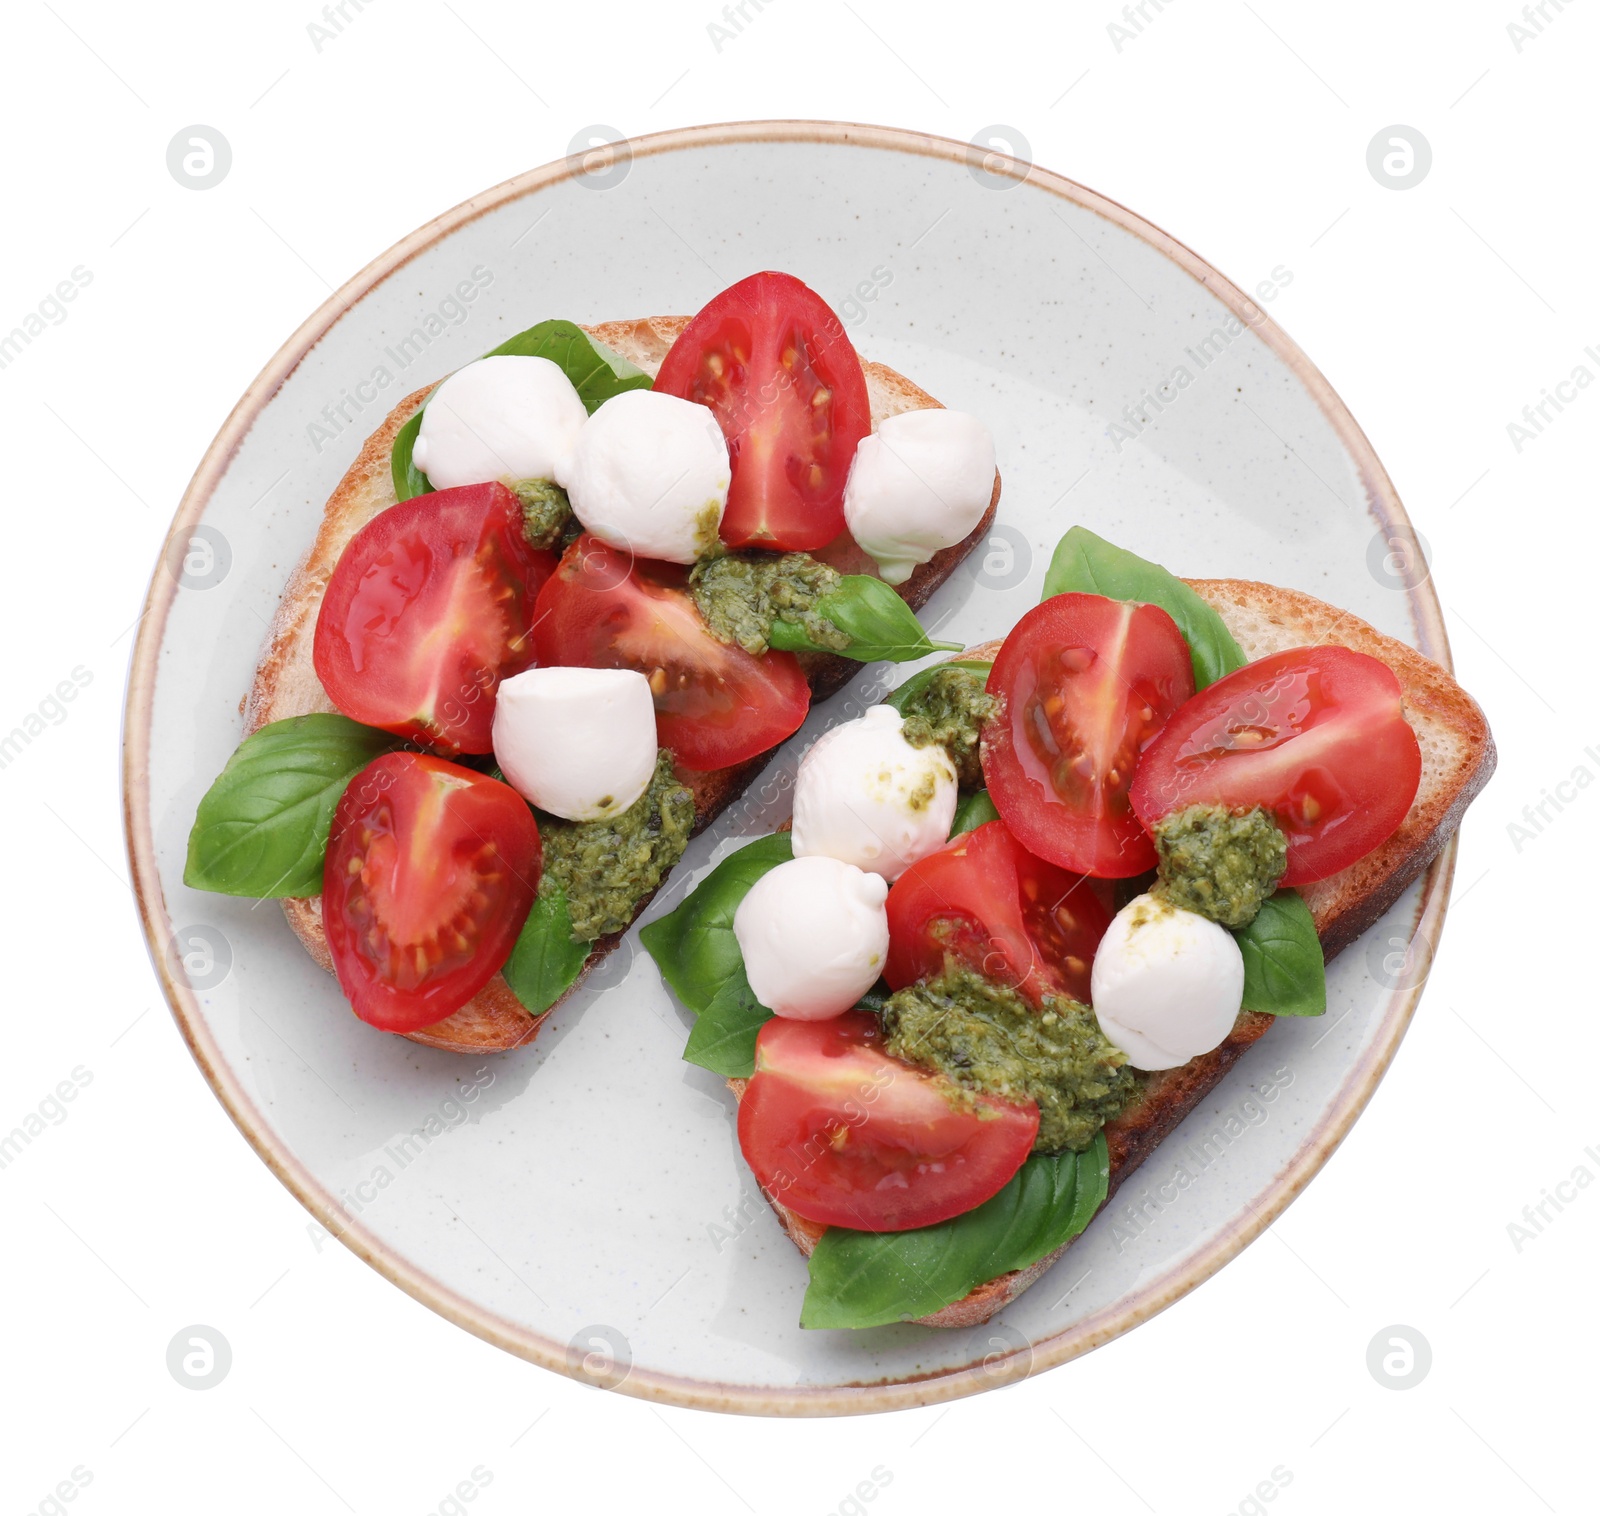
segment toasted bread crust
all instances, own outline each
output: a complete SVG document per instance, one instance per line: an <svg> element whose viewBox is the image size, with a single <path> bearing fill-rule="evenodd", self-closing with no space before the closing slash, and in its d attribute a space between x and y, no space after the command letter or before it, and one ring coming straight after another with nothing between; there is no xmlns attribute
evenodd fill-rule
<svg viewBox="0 0 1600 1516"><path fill-rule="evenodd" d="M1186 581L1220 614L1251 661L1291 647L1336 643L1381 659L1398 675L1407 714L1423 748L1423 775L1415 801L1400 827L1384 844L1340 873L1302 888L1328 960L1378 920L1438 854L1493 771L1496 751L1482 710L1442 666L1358 618L1301 592L1243 580ZM1107 1204L1118 1188L1223 1078L1276 1018L1242 1010L1229 1037L1217 1048L1179 1068L1150 1075L1137 1101L1106 1126L1110 1164ZM959 1328L983 1324L1049 1271L1076 1238L1028 1268L992 1278L942 1310L918 1320L925 1326ZM766 1196L780 1223L803 1255L809 1256L824 1230ZM1001 644L997 640L975 646L959 656L993 658ZM727 1081L737 1100L743 1095L746 1080Z"/></svg>
<svg viewBox="0 0 1600 1516"><path fill-rule="evenodd" d="M329 578L351 537L395 500L389 461L395 436L424 402L432 386L407 394L372 433L328 501L316 538L290 579L269 632L243 709L246 736L268 722L334 708L315 673L311 655L316 621ZM470 1002L443 1022L405 1035L415 1042L442 1050L472 1054L507 1051L532 1041L545 1017L531 1015L499 973ZM653 375L689 317L656 317L584 327L591 336ZM742 764L709 773L679 772L679 778L694 792L697 834L739 797L768 759L765 754ZM917 611L989 532L1002 486L997 472L988 510L972 533L916 569L897 591ZM940 404L908 379L883 365L864 361L874 426L889 415ZM323 928L320 896L282 901L286 919L315 961L330 973L333 968ZM825 698L841 688L862 665L845 657L803 653L800 658L815 700ZM568 994L623 939L621 932L599 939ZM837 551L849 555L848 571L868 571L846 542ZM647 907L653 895L639 902L634 918Z"/></svg>

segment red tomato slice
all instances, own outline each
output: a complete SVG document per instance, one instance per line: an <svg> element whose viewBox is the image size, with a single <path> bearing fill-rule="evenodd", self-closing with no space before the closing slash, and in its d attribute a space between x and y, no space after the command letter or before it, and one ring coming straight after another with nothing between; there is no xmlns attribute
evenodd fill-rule
<svg viewBox="0 0 1600 1516"><path fill-rule="evenodd" d="M1071 592L1050 598L1026 614L1005 639L986 686L1003 704L983 733L982 765L992 800L1014 836L1032 853L1067 870L1102 878L1130 877L1155 866L1156 850L1133 811L1128 794L1139 756L1174 710L1194 693L1192 663L1187 643L1172 618L1157 606Z"/></svg>
<svg viewBox="0 0 1600 1516"><path fill-rule="evenodd" d="M1281 883L1294 886L1328 877L1371 851L1397 829L1415 797L1421 776L1421 747L1404 715L1400 685L1393 671L1378 659L1336 645L1292 649L1254 662L1213 684L1182 706L1142 757L1132 790L1133 805L1147 828L1174 811L1196 804L1215 804L1238 810L1264 805L1288 836L1287 868Z"/></svg>
<svg viewBox="0 0 1600 1516"><path fill-rule="evenodd" d="M730 545L786 550L822 548L846 529L841 498L857 444L870 430L870 405L860 360L837 316L817 294L790 274L762 271L724 290L693 318L663 359L654 388L708 406L716 416L731 451L731 486L719 535Z"/></svg>
<svg viewBox="0 0 1600 1516"><path fill-rule="evenodd" d="M938 1222L975 1208L1002 1188L1030 1153L1038 1128L1038 1107L1008 1103L985 1096L952 1100L953 1085L941 1076L895 1060L883 1051L877 1021L870 1013L851 1012L826 1022L802 1022L775 1017L763 1026L756 1043L755 1072L739 1104L738 1131L742 1152L764 1188L784 1205L811 1222L877 1232L905 1230Z"/></svg>
<svg viewBox="0 0 1600 1516"><path fill-rule="evenodd" d="M526 803L506 784L435 757L393 752L375 759L349 783L334 813L325 864L322 906L326 937L341 986L360 1019L387 1031L410 1032L443 1020L471 999L506 961L533 902L541 871L542 851L536 822Z"/></svg>
<svg viewBox="0 0 1600 1516"><path fill-rule="evenodd" d="M709 771L740 763L775 747L801 726L809 707L810 689L793 654L770 651L758 657L718 640L707 627L686 589L687 572L673 565L635 559L586 534L571 544L537 600L535 642L540 664L641 670L649 677L655 696L658 735L686 770Z"/></svg>
<svg viewBox="0 0 1600 1516"><path fill-rule="evenodd" d="M951 953L990 979L1013 986L1037 1004L1046 993L1089 1003L1090 966L1111 917L1091 881L1033 857L1016 841L1001 820L978 827L910 867L892 886L886 903L891 941L883 975L893 990L940 973Z"/></svg>
<svg viewBox="0 0 1600 1516"><path fill-rule="evenodd" d="M450 752L489 753L497 685L533 664L531 625L537 593L556 566L555 555L529 547L522 534L523 512L515 496L501 483L489 483L430 492L384 510L353 537L333 570L319 614L312 648L316 673L339 711L357 720Z"/></svg>

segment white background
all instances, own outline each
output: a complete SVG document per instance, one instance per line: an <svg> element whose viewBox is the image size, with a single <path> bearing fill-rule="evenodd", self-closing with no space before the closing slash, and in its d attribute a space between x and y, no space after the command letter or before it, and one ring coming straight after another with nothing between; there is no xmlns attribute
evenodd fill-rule
<svg viewBox="0 0 1600 1516"><path fill-rule="evenodd" d="M0 1490L5 1512L507 1512L532 1506L777 1513L965 1511L986 1505L1140 1513L1593 1510L1596 1184L1516 1246L1507 1226L1580 1165L1600 1178L1591 879L1600 794L1586 786L1519 838L1509 827L1579 768L1600 777L1592 629L1597 390L1587 390L1519 453L1506 426L1600 347L1594 260L1595 69L1600 13L1569 3L1516 43L1511 2L1168 0L1114 42L1110 0L1040 21L1018 6L944 7L907 0L770 0L717 47L712 0L535 9L498 0L371 0L317 48L312 0L260 0L248 5L16 0L7 7L0 332L82 265L93 281L0 375L6 564L0 728L10 729L79 667L93 682L0 776L9 941L0 1131L22 1121L76 1067L92 1079L0 1177L5 1374L0 1381ZM964 140L995 121L1022 133L1035 159L1136 208L1248 287L1280 263L1295 275L1271 312L1313 356L1368 431L1431 549L1460 675L1494 722L1501 767L1468 819L1446 937L1415 1024L1369 1111L1302 1200L1216 1279L1132 1335L1036 1380L947 1407L836 1422L760 1421L656 1408L538 1371L448 1325L307 1227L309 1218L245 1146L192 1064L158 995L128 895L116 773L121 696L134 621L171 512L205 446L257 369L331 289L412 228L479 189L560 155L591 122L629 133L763 115L844 118L916 127ZM193 122L219 128L234 150L227 180L197 193L168 175L167 142ZM205 1393L180 1387L165 1368L168 1340L196 1322L232 1343L231 1374ZM1395 122L1426 134L1434 166L1415 189L1383 188L1366 168L1368 141ZM1368 1341L1396 1323L1432 1344L1432 1372L1401 1393L1368 1374ZM450 1503L478 1469L473 1503Z"/></svg>

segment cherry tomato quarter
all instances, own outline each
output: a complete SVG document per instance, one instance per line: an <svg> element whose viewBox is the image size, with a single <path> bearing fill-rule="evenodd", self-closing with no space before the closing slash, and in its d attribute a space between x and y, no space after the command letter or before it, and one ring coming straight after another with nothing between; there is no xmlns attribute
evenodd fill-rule
<svg viewBox="0 0 1600 1516"><path fill-rule="evenodd" d="M540 664L640 670L648 677L654 697L659 738L686 770L707 771L730 766L770 750L798 730L809 708L810 688L794 654L770 651L758 657L717 639L707 627L687 589L687 572L675 566L635 559L587 534L572 542L538 599L534 637Z"/></svg>
<svg viewBox="0 0 1600 1516"><path fill-rule="evenodd" d="M1143 757L1130 796L1143 825L1152 829L1164 816L1196 804L1219 805L1238 811L1260 806L1269 810L1288 838L1287 868L1281 882L1288 887L1327 878L1371 851L1396 831L1415 798L1421 775L1421 747L1404 713L1400 682L1387 664L1366 654L1332 645L1290 649L1247 665L1206 688L1173 714Z"/></svg>
<svg viewBox="0 0 1600 1516"><path fill-rule="evenodd" d="M724 290L693 318L665 356L654 388L710 407L729 445L732 480L719 534L730 546L790 550L820 549L844 532L843 491L858 442L871 430L870 405L861 362L838 317L816 293L790 274L762 271Z"/></svg>
<svg viewBox="0 0 1600 1516"><path fill-rule="evenodd" d="M383 510L350 540L332 573L320 608L313 643L313 666L336 707L352 719L419 741L446 753L490 753L494 699L499 683L533 664L531 628L537 596L557 564L553 554L529 547L522 534L523 509L504 484L486 483L427 493Z"/></svg>
<svg viewBox="0 0 1600 1516"><path fill-rule="evenodd" d="M986 684L1001 706L984 730L981 764L992 800L1013 835L1033 855L1076 873L1103 878L1130 877L1155 866L1156 852L1128 798L1139 758L1173 712L1195 692L1189 647L1171 616L1157 606L1080 593L1053 596L1025 614L1004 641Z"/></svg>
<svg viewBox="0 0 1600 1516"><path fill-rule="evenodd" d="M823 1023L774 1018L763 1026L757 1040L755 1070L739 1104L738 1135L744 1156L768 1193L809 1222L870 1231L899 1231L932 1224L975 1208L1001 1189L1028 1156L1038 1131L1038 1107L1009 1103L961 1089L941 1076L898 1061L883 1051L876 1019L869 1013L851 1012Z"/></svg>
<svg viewBox="0 0 1600 1516"><path fill-rule="evenodd" d="M542 851L537 825L528 805L507 784L433 756L403 752L381 755L351 780L334 812L324 870L322 909L325 934L341 987L360 1018L386 1031L407 1033L443 1020L469 1001L505 963L531 908L540 878Z"/></svg>

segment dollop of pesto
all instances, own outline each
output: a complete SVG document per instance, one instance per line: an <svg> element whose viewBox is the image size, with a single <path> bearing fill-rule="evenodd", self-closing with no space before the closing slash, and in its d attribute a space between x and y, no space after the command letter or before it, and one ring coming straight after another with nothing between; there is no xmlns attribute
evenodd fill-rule
<svg viewBox="0 0 1600 1516"><path fill-rule="evenodd" d="M1217 805L1194 805L1162 819L1154 830L1160 876L1152 892L1173 906L1200 914L1226 927L1239 929L1249 924L1276 889L1287 865L1287 839L1269 811L1260 806L1236 813Z"/></svg>
<svg viewBox="0 0 1600 1516"><path fill-rule="evenodd" d="M773 621L782 620L799 625L816 645L840 651L849 646L851 638L815 609L820 598L838 587L841 577L837 571L804 552L772 553L733 553L702 560L690 574L690 590L698 609L716 638L758 656L768 649Z"/></svg>
<svg viewBox="0 0 1600 1516"><path fill-rule="evenodd" d="M510 487L523 506L523 537L533 547L544 550L559 550L576 532L576 521L566 491L552 480L531 479L513 482Z"/></svg>
<svg viewBox="0 0 1600 1516"><path fill-rule="evenodd" d="M642 797L624 812L603 820L578 823L540 814L539 820L545 873L559 881L565 891L575 941L588 942L624 929L632 920L641 900L658 886L664 874L681 858L695 823L693 793L675 777L669 751L661 749L651 780Z"/></svg>
<svg viewBox="0 0 1600 1516"><path fill-rule="evenodd" d="M1140 1087L1137 1075L1126 1066L1127 1056L1104 1037L1091 1009L1073 1000L1047 996L1037 1010L1014 989L994 982L950 958L939 977L909 986L888 997L880 1012L890 1054L943 1073L961 1086L1017 1102L1032 1101L1040 1108L1040 1124L1033 1150L1043 1152L1084 1151L1104 1124L1127 1106Z"/></svg>
<svg viewBox="0 0 1600 1516"><path fill-rule="evenodd" d="M937 669L930 681L906 703L902 732L908 744L919 749L939 744L949 754L962 788L973 788L983 783L978 746L983 725L994 715L999 702L985 690L985 677L974 670L950 667Z"/></svg>

